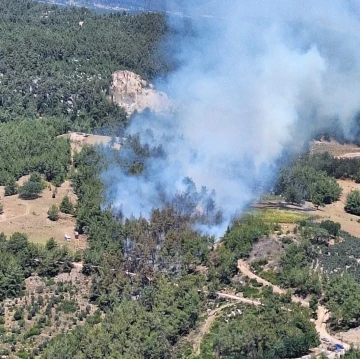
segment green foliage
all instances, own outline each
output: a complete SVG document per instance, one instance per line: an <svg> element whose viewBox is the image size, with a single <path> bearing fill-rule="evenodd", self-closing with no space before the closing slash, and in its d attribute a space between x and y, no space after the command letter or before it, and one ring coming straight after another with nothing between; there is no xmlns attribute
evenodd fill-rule
<svg viewBox="0 0 360 359"><path fill-rule="evenodd" d="M358 190L353 190L347 195L345 207L344 208L346 212L356 215L360 216L360 191Z"/></svg>
<svg viewBox="0 0 360 359"><path fill-rule="evenodd" d="M74 207L69 197L70 196L66 196L68 195L64 196L61 202L60 206L60 210L62 213L69 214L73 214L74 210Z"/></svg>
<svg viewBox="0 0 360 359"><path fill-rule="evenodd" d="M23 186L19 188L19 196L20 198L29 200L38 198L43 189L43 187L41 183L37 182L33 182L29 180L30 181L25 182Z"/></svg>
<svg viewBox="0 0 360 359"><path fill-rule="evenodd" d="M258 298L260 297L260 293L259 289L248 286L245 286L243 289L243 296L246 298Z"/></svg>
<svg viewBox="0 0 360 359"><path fill-rule="evenodd" d="M53 204L49 209L47 213L48 214L48 218L52 221L57 221L59 218L59 209L57 205Z"/></svg>
<svg viewBox="0 0 360 359"><path fill-rule="evenodd" d="M294 288L296 293L300 295L305 296L312 293L319 294L321 293L321 286L319 276L310 269L310 265L316 256L310 242L304 241L299 244L294 243L289 245L286 249L280 260L278 277L280 284L286 288Z"/></svg>
<svg viewBox="0 0 360 359"><path fill-rule="evenodd" d="M97 15L83 8L59 8L26 0L3 0L0 5L4 10L0 10L0 19L2 34L0 41L0 70L2 77L0 88L0 122L7 122L25 118L35 118L41 116L50 116L67 119L73 129L82 129L86 130L114 125L119 127L127 122L125 111L109 101L111 75L114 71L126 69L134 71L147 79L156 77L167 72L167 66L159 52L160 42L167 31L164 15L157 14L123 15L119 13L108 15ZM84 22L83 27L78 26L80 21Z"/></svg>
<svg viewBox="0 0 360 359"><path fill-rule="evenodd" d="M97 310L94 314L93 316L88 316L86 319L86 323L88 323L90 325L95 325L100 323L101 321L101 314L99 310Z"/></svg>
<svg viewBox="0 0 360 359"><path fill-rule="evenodd" d="M252 214L246 214L239 222L235 222L229 232L225 235L224 239L224 243L225 247L231 250L237 258L246 258L249 254L251 252L252 246L259 238L259 237L267 235L270 233L270 228L269 224L264 221L260 216Z"/></svg>
<svg viewBox="0 0 360 359"><path fill-rule="evenodd" d="M344 178L356 179L359 172L360 162L360 158L336 158L326 152L320 154L310 155L306 155L300 158L299 162L303 165L308 165L313 168L317 171L322 171L326 172L328 176L332 177L346 179Z"/></svg>
<svg viewBox="0 0 360 359"><path fill-rule="evenodd" d="M18 358L23 359L28 359L29 357L28 353L26 351L22 350L20 352L19 350L16 354Z"/></svg>
<svg viewBox="0 0 360 359"><path fill-rule="evenodd" d="M23 320L23 313L18 307L14 313L13 318L13 319L17 321L21 320L22 318Z"/></svg>
<svg viewBox="0 0 360 359"><path fill-rule="evenodd" d="M233 225L227 232L224 237L224 246L218 246L212 260L212 269L209 271L208 280L216 282L216 279L225 284L229 284L232 278L235 274L237 270L237 260L240 258L247 258L251 251L253 245L261 236L268 235L270 231L270 225L264 221L261 215L252 214L248 214L243 217L241 221L236 221Z"/></svg>
<svg viewBox="0 0 360 359"><path fill-rule="evenodd" d="M68 140L61 138L55 138L58 133L55 127L56 123L51 122L47 120L26 120L16 123L6 123L0 124L0 184L5 185L6 195L14 195L17 191L17 186L14 180L23 176L37 171L45 176L46 180L50 181L59 186L65 179L67 172L67 167L70 162L70 144ZM31 182L42 183L41 175L32 173Z"/></svg>
<svg viewBox="0 0 360 359"><path fill-rule="evenodd" d="M33 326L32 328L27 331L24 335L24 339L25 339L29 338L33 336L40 335L41 333L41 329L37 326Z"/></svg>
<svg viewBox="0 0 360 359"><path fill-rule="evenodd" d="M346 352L343 358L346 359L360 359L360 351L359 349L351 348L350 350Z"/></svg>
<svg viewBox="0 0 360 359"><path fill-rule="evenodd" d="M29 276L32 272L36 271L39 275L50 276L54 276L60 272L69 271L71 268L71 263L72 259L67 249L63 247L62 248L56 247L49 250L43 247L29 242L26 235L16 232L6 241L6 236L0 235L0 301L7 298L17 297L21 295L24 287L24 278Z"/></svg>
<svg viewBox="0 0 360 359"><path fill-rule="evenodd" d="M33 172L30 174L29 181L31 182L35 182L41 184L42 188L42 189L46 188L45 184L40 173L38 172Z"/></svg>
<svg viewBox="0 0 360 359"><path fill-rule="evenodd" d="M325 290L324 302L326 306L331 312L330 325L335 329L347 329L360 326L360 284L349 274L345 273L341 276L331 276L326 283Z"/></svg>
<svg viewBox="0 0 360 359"><path fill-rule="evenodd" d="M60 304L59 309L60 310L67 314L71 313L75 313L77 309L77 304L75 300L69 300L71 301L65 300Z"/></svg>
<svg viewBox="0 0 360 359"><path fill-rule="evenodd" d="M234 317L226 318L221 317L217 319L211 330L210 334L206 335L205 339L201 346L201 353L200 358L236 358L240 359L251 358L266 358L271 359L300 357L308 352L309 348L316 346L319 343L318 338L314 325L311 323L308 311L292 304L286 304L278 297L271 295L264 300L264 306L254 307L249 306L242 308L242 314Z"/></svg>
<svg viewBox="0 0 360 359"><path fill-rule="evenodd" d="M341 228L341 224L337 222L334 222L330 220L325 220L320 223L320 228L322 228L326 230L330 235L334 236L338 236Z"/></svg>
<svg viewBox="0 0 360 359"><path fill-rule="evenodd" d="M105 316L104 320L97 326L87 325L77 328L72 332L58 337L51 341L43 356L44 359L72 358L79 357L86 359L118 357L127 358L147 358L151 359L170 358L176 344L182 335L186 335L195 324L199 314L200 305L199 294L193 284L184 278L175 286L163 280L156 281L150 286L146 287L138 301L124 300Z"/></svg>
<svg viewBox="0 0 360 359"><path fill-rule="evenodd" d="M285 198L291 202L300 203L301 200L309 200L317 206L321 206L331 203L339 198L341 193L341 189L334 178L329 177L325 172L318 171L306 164L300 162L284 168L281 172L275 190L276 194L281 194L285 196Z"/></svg>
<svg viewBox="0 0 360 359"><path fill-rule="evenodd" d="M10 196L14 195L18 193L18 186L14 178L10 178L12 179L7 180L5 184L4 192L5 196Z"/></svg>
<svg viewBox="0 0 360 359"><path fill-rule="evenodd" d="M51 251L58 247L58 246L55 240L53 239L55 238L50 238L46 243L45 248L47 249L45 250Z"/></svg>
<svg viewBox="0 0 360 359"><path fill-rule="evenodd" d="M302 199L302 194L298 188L294 185L289 185L285 190L285 191L283 194L286 201L292 203L300 204L303 198Z"/></svg>

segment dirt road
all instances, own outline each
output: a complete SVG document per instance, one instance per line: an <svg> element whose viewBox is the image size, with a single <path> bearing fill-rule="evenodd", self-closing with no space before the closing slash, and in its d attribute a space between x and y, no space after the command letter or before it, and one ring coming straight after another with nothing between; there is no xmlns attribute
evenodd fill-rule
<svg viewBox="0 0 360 359"><path fill-rule="evenodd" d="M211 326L216 318L217 314L221 312L224 309L235 304L236 303L228 303L226 304L221 306L209 312L205 321L200 327L198 332L195 336L194 338L187 338L190 339L188 340L193 342L193 351L197 356L200 355L200 347L204 337L207 333L209 333Z"/></svg>
<svg viewBox="0 0 360 359"><path fill-rule="evenodd" d="M328 339L332 343L337 343L342 344L346 351L350 349L350 345L346 343L342 342L328 333L326 327L326 322L329 317L329 313L324 306L318 306L317 319L315 323L316 329L320 337ZM238 267L239 271L248 277L255 280L259 283L272 287L274 293L281 294L285 294L286 292L278 286L274 285L253 273L246 262L242 260L238 260ZM292 295L292 301L296 303L300 303L303 307L309 307L309 302L301 298ZM330 358L335 358L335 353L334 356L327 356Z"/></svg>
<svg viewBox="0 0 360 359"><path fill-rule="evenodd" d="M212 324L216 318L217 314L219 314L222 310L226 308L234 305L239 302L245 303L246 304L258 306L262 303L259 301L233 295L220 292L217 292L218 297L235 301L235 302L225 304L209 312L205 321L203 322L198 331L193 338L188 337L188 341L193 342L193 351L196 355L200 355L200 347L202 342L205 335L209 333Z"/></svg>
<svg viewBox="0 0 360 359"><path fill-rule="evenodd" d="M244 261L239 259L238 264L238 268L240 272L241 272L248 277L252 279L254 279L259 283L272 287L274 293L280 294L284 294L287 292L284 290L277 286L272 284L269 282L258 276L250 270L249 265ZM309 303L305 300L296 296L292 296L292 301L296 303L300 303L301 305L305 307L309 307Z"/></svg>

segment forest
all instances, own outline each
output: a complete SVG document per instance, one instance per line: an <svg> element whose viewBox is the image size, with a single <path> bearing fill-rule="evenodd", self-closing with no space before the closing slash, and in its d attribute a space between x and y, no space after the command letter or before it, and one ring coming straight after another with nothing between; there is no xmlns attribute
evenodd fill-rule
<svg viewBox="0 0 360 359"><path fill-rule="evenodd" d="M260 211L251 210L232 220L221 239L198 231L194 224L221 223L222 213L216 206L213 194L207 188L197 189L191 178L184 179L184 192L167 201L162 208L153 208L150 218L124 218L122 212L105 203L105 189L100 175L115 162L130 176L137 176L143 171L147 159L164 158L163 148L140 144L139 136L129 136L121 151L101 146L85 146L72 156L70 140L59 136L69 131L106 132L116 127L121 134L131 120L122 109L111 103L108 98L111 75L115 70L128 69L148 80L165 77L176 65L167 57L166 38L170 30L163 15L152 13L133 15L124 13L98 14L84 8L60 7L28 0L0 0L0 182L6 196L18 195L28 201L36 199L45 185L56 187L69 180L77 198L76 204L64 201L50 216L56 222L59 209L75 218L75 230L87 240L85 250L76 251L60 245L50 237L44 246L30 242L26 233L14 233L7 237L0 231L0 345L0 355L28 359L164 358L252 358L256 359L295 358L308 353L310 348L319 346L319 339L314 323L317 306L322 305L331 311L328 327L335 332L356 327L360 324L359 310L360 280L358 239L343 231L339 223L301 217L291 222L292 228L284 234L278 220L270 220ZM336 178L360 181L359 159L338 159L326 153L302 156L286 163L279 170L279 175L270 195L281 195L290 205L309 201L318 207L337 202L342 192ZM251 261L256 244L273 237L280 245L278 262L275 268L268 266L267 259L258 259L250 263L251 269L269 282L280 286L285 294L275 294L269 286L239 274L238 260ZM193 341L212 311L219 313L200 342L198 353L193 351ZM25 282L36 275L43 281L46 293L26 294ZM231 293L260 301L262 306L228 301L218 294ZM71 273L77 265L79 269L78 283L58 282L58 278ZM291 302L292 294L309 300L309 308ZM355 194L349 201L349 211L355 212L360 202ZM90 286L80 302L77 290L85 281ZM349 350L344 358L360 358L359 351ZM29 174L29 181L19 188L16 181ZM195 210L199 205L207 207L201 215ZM56 333L50 328L61 327Z"/></svg>
<svg viewBox="0 0 360 359"><path fill-rule="evenodd" d="M118 13L107 15L96 15L87 9L73 7L58 8L54 5L46 5L31 1L13 0L0 0L0 11L1 36L0 43L0 122L10 122L47 116L65 120L70 129L87 131L104 129L115 126L119 129L127 123L125 112L119 107L109 101L108 96L112 73L118 70L127 69L134 71L146 79L164 76L170 68L165 56L160 56L161 40L168 30L164 17L160 14L142 14L134 16Z"/></svg>

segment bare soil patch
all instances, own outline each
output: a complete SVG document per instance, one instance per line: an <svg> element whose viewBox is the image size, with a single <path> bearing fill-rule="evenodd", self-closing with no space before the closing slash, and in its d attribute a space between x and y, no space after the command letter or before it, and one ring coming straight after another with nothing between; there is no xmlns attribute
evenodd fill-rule
<svg viewBox="0 0 360 359"><path fill-rule="evenodd" d="M321 153L328 152L335 157L341 157L345 158L358 157L360 156L360 147L355 144L341 144L334 140L329 141L312 141L310 144L310 154L316 154Z"/></svg>
<svg viewBox="0 0 360 359"><path fill-rule="evenodd" d="M250 264L255 261L260 260L267 260L270 267L272 268L276 267L283 251L282 247L284 246L282 244L276 236L270 236L268 237L264 237L260 239L254 244L248 261Z"/></svg>
<svg viewBox="0 0 360 359"><path fill-rule="evenodd" d="M328 219L341 224L341 228L345 231L356 237L360 237L360 224L358 221L360 217L358 216L347 213L344 209L345 204L347 195L353 190L360 190L360 185L350 180L336 180L343 190L341 195L340 200L333 203L317 210L314 209L314 214L320 217L320 220ZM309 206L312 204L308 204Z"/></svg>
<svg viewBox="0 0 360 359"><path fill-rule="evenodd" d="M77 198L73 191L69 181L65 181L57 190L56 198L51 198L54 188L51 184L51 190L47 188L43 190L39 198L32 200L22 200L17 195L4 197L4 187L0 187L0 194L1 200L4 205L4 213L0 215L0 232L4 232L8 237L15 232L21 232L26 233L32 242L44 244L48 239L53 238L61 245L67 245L71 249L86 248L86 239L83 235L76 241L74 237L74 231L76 219L71 215L60 213L60 217L58 221L53 222L48 219L47 211L53 203L59 207L63 197L68 195L75 205ZM71 242L66 242L64 238L65 234L72 238ZM22 184L26 178L21 178L17 183Z"/></svg>
<svg viewBox="0 0 360 359"><path fill-rule="evenodd" d="M335 334L335 337L342 341L344 341L355 346L356 346L360 345L360 327L356 327L358 328L351 329L347 331L343 332L338 332L340 333Z"/></svg>
<svg viewBox="0 0 360 359"><path fill-rule="evenodd" d="M60 138L69 138L71 142L71 153L73 158L74 153L80 152L83 147L86 146L103 145L105 146L111 143L114 138L110 136L106 136L96 135L78 132L71 132L58 136ZM119 138L115 138L115 142L112 147L117 150L120 150Z"/></svg>

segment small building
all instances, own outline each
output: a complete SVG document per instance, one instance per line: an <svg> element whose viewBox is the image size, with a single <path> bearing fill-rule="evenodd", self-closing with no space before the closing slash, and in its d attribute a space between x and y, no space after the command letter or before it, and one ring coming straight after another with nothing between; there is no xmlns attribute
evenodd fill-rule
<svg viewBox="0 0 360 359"><path fill-rule="evenodd" d="M70 236L65 234L64 238L65 238L66 241L71 241L71 237Z"/></svg>

